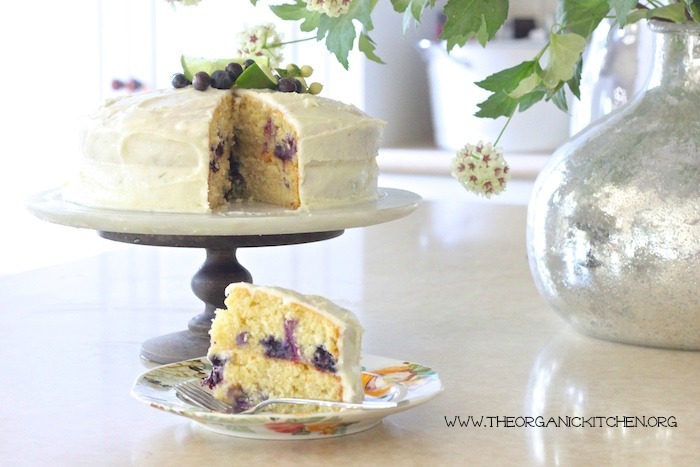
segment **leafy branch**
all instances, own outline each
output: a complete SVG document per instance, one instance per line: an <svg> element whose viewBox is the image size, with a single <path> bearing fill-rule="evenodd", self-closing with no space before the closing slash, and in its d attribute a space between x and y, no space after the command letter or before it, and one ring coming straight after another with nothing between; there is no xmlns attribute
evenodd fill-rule
<svg viewBox="0 0 700 467"><path fill-rule="evenodd" d="M549 34L548 42L534 58L492 75L475 84L492 93L479 106L477 116L486 118L511 117L517 111L524 111L541 100L550 101L563 110L567 110L566 90L578 98L582 66L582 55L594 30L606 18L614 19L621 27L645 19L653 19L675 22L700 22L700 0L559 0L555 24ZM325 42L326 47L345 68L349 68L348 55L356 47L370 60L382 63L370 34L374 28L372 13L379 0L291 0L294 2L270 6L272 10L280 19L299 22L301 31L315 33L316 40ZM484 46L494 38L508 16L509 0L447 0L443 11L446 19L440 38L445 41L448 51L461 46L474 39ZM420 22L425 11L434 9L437 0L391 0L394 11L403 15L404 33L413 25ZM254 5L260 0L250 0Z"/></svg>
<svg viewBox="0 0 700 467"><path fill-rule="evenodd" d="M368 34L374 27L372 22L371 13L378 0L352 0L347 11L337 16L332 16L321 11L309 9L306 0L295 0L295 3L270 6L271 10L282 20L300 21L300 30L306 32L316 32L316 40L325 42L327 49L336 56L337 60L347 69L349 65L348 58L349 53L354 47L356 37L358 40L358 48L371 60L382 62L374 53L375 44ZM362 31L358 36L356 30L356 23L362 27ZM250 0L255 4L258 0Z"/></svg>
<svg viewBox="0 0 700 467"><path fill-rule="evenodd" d="M491 93L487 99L479 104L476 116L485 118L512 117L516 111L525 111L536 103L543 100L552 102L563 111L567 111L566 90L570 91L576 98L580 97L580 82L583 63L583 54L593 32L605 18L614 18L621 27L645 19L656 19L677 22L697 21L699 0L685 0L665 5L654 2L641 3L636 0L559 0L556 23L549 34L548 42L535 58L494 74L475 84ZM546 55L545 66L539 62Z"/></svg>

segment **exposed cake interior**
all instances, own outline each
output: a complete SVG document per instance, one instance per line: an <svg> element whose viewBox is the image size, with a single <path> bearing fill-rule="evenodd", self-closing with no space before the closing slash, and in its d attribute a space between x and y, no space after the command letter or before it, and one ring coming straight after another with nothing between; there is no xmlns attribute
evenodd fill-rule
<svg viewBox="0 0 700 467"><path fill-rule="evenodd" d="M330 303L316 296L307 305L297 296L275 288L258 288L249 285L235 284L227 289L226 309L217 310L211 329L211 345L208 356L214 368L206 382L213 390L215 397L234 406L236 411L244 410L262 400L277 397L291 397L360 402L363 397L359 367L359 344L361 329L354 317L346 317L346 323L334 316L319 312L320 307L325 307ZM279 405L274 407L274 412L296 412L319 409L297 406Z"/></svg>
<svg viewBox="0 0 700 467"><path fill-rule="evenodd" d="M226 205L233 193L232 188L234 175L230 169L235 147L235 141L233 103L233 95L227 94L221 100L215 109L209 125L209 147L210 155L208 189L208 198L209 206L213 209Z"/></svg>
<svg viewBox="0 0 700 467"><path fill-rule="evenodd" d="M234 121L237 144L234 149L233 156L234 198L247 198L295 209L300 207L297 150L297 135L295 130L283 116L281 111L249 95L240 95L235 98Z"/></svg>

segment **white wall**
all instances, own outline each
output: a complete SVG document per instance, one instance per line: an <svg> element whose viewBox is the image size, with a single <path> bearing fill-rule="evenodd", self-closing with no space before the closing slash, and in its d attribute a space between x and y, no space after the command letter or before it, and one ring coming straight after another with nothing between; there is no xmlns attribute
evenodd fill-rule
<svg viewBox="0 0 700 467"><path fill-rule="evenodd" d="M410 31L405 37L402 32L402 16L394 12L390 2L380 1L376 6L374 23L377 29L371 32L371 36L378 44L376 52L385 61L383 65L368 61L365 66L364 84L365 90L365 108L369 114L388 121L384 136L384 145L388 147L419 145L431 142L432 136L429 90L425 63L417 48L418 41L422 38L434 36L437 12L426 12L424 20L418 29Z"/></svg>

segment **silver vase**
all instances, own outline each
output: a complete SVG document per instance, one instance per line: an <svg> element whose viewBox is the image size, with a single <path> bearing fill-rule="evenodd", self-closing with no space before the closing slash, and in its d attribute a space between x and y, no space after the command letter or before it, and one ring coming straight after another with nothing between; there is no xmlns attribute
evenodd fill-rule
<svg viewBox="0 0 700 467"><path fill-rule="evenodd" d="M700 349L700 99L700 26L653 22L648 25L656 35L652 72L646 87L635 99L592 124L558 149L537 179L528 210L528 252L532 275L541 294L555 310L576 328L590 335L619 342L679 349Z"/></svg>

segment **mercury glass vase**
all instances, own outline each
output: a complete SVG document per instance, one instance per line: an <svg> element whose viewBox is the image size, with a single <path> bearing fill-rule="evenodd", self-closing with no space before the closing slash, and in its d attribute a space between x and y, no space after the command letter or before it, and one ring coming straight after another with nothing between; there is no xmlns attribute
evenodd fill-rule
<svg viewBox="0 0 700 467"><path fill-rule="evenodd" d="M587 127L558 149L537 179L528 210L528 254L532 275L540 293L558 313L580 331L604 339L632 344L700 351L700 26L652 22L648 25L655 34L654 58L650 78L644 89L635 99Z"/></svg>

